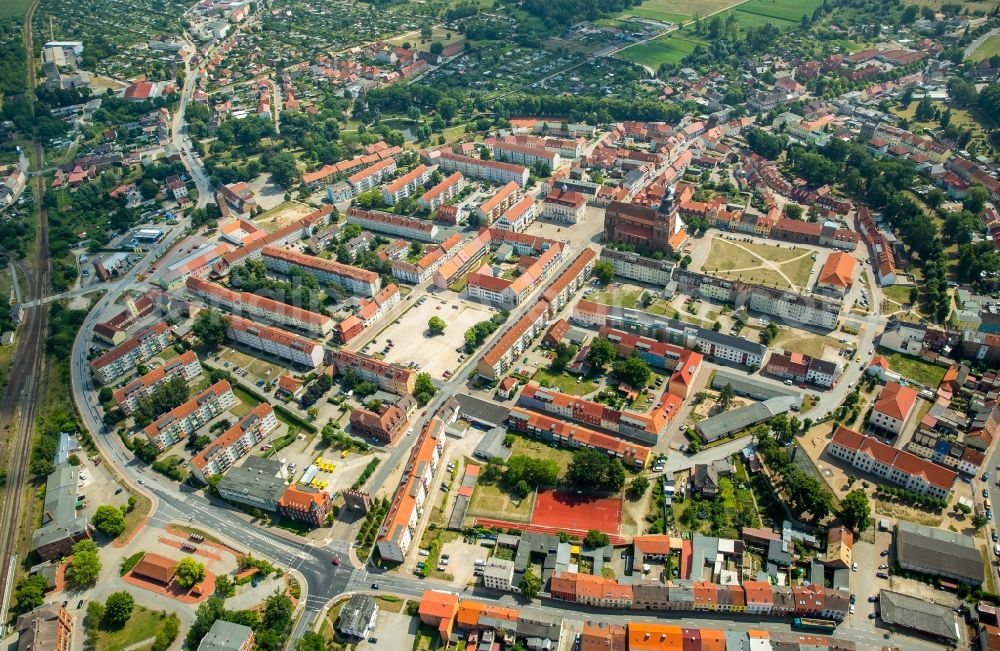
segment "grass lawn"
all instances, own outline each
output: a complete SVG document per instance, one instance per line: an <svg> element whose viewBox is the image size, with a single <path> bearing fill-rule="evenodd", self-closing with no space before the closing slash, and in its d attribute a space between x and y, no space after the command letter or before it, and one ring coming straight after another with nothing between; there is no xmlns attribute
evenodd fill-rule
<svg viewBox="0 0 1000 651"><path fill-rule="evenodd" d="M1000 34L994 34L985 40L972 54L969 58L973 61L979 61L993 57L1000 53Z"/></svg>
<svg viewBox="0 0 1000 651"><path fill-rule="evenodd" d="M792 282L796 287L803 288L808 286L811 271L814 264L811 255L804 255L799 258L781 265L781 270Z"/></svg>
<svg viewBox="0 0 1000 651"><path fill-rule="evenodd" d="M151 509L151 502L149 498L142 493L130 493L136 497L135 507L130 511L125 514L125 528L118 538L119 541L124 541L129 539L137 529L141 526Z"/></svg>
<svg viewBox="0 0 1000 651"><path fill-rule="evenodd" d="M820 335L805 331L788 328L781 330L772 344L772 348L781 348L787 351L801 353L817 358L821 358L825 347L844 348L836 338Z"/></svg>
<svg viewBox="0 0 1000 651"><path fill-rule="evenodd" d="M884 349L880 349L878 353L887 357L889 361L891 369L899 373L904 377L924 385L933 389L937 388L946 372L945 368L930 363L917 358Z"/></svg>
<svg viewBox="0 0 1000 651"><path fill-rule="evenodd" d="M512 454L517 455L522 455L542 459L546 459L554 461L559 465L561 473L566 471L573 457L573 453L567 449L555 448L541 441L521 435L515 433L514 443L512 447Z"/></svg>
<svg viewBox="0 0 1000 651"><path fill-rule="evenodd" d="M577 383L577 378L566 373L555 374L545 369L539 369L531 379L542 384L546 384L550 387L557 388L561 391L570 395L581 396L591 393L597 390L597 385L590 380L585 378L582 382Z"/></svg>
<svg viewBox="0 0 1000 651"><path fill-rule="evenodd" d="M100 631L96 647L96 651L121 651L137 643L153 638L160 629L165 626L166 618L159 612L146 609L136 604L130 619L123 628L113 631Z"/></svg>
<svg viewBox="0 0 1000 651"><path fill-rule="evenodd" d="M741 13L756 14L775 19L798 23L803 15L811 15L816 8L824 3L820 0L751 0L738 6L734 11Z"/></svg>
<svg viewBox="0 0 1000 651"><path fill-rule="evenodd" d="M31 0L6 0L2 3L0 3L0 19L15 16L23 16L27 11L31 4Z"/></svg>
<svg viewBox="0 0 1000 651"><path fill-rule="evenodd" d="M656 70L662 63L669 63L674 64L678 63L694 50L700 41L674 35L657 38L653 40L627 48L620 53L621 57L631 62Z"/></svg>
<svg viewBox="0 0 1000 651"><path fill-rule="evenodd" d="M519 502L517 502L497 485L477 483L470 501L467 513L472 516L497 518L519 522L528 522L529 520L534 500L534 492Z"/></svg>
<svg viewBox="0 0 1000 651"><path fill-rule="evenodd" d="M232 390L239 403L229 410L233 415L239 418L247 414L261 402L240 385L233 385Z"/></svg>
<svg viewBox="0 0 1000 651"><path fill-rule="evenodd" d="M638 6L625 10L620 16L625 17L633 15L659 20L666 20L662 16L673 16L678 19L682 17L691 19L698 14L705 15L727 8L735 4L737 0L647 0Z"/></svg>
<svg viewBox="0 0 1000 651"><path fill-rule="evenodd" d="M792 288L790 284L781 274L774 270L762 268L748 270L712 272L712 275L733 280L741 280L745 282L783 289L787 289Z"/></svg>
<svg viewBox="0 0 1000 651"><path fill-rule="evenodd" d="M905 285L891 285L882 288L882 291L886 298L901 305L905 305L910 303L910 294L911 286Z"/></svg>
<svg viewBox="0 0 1000 651"><path fill-rule="evenodd" d="M639 289L629 290L618 288L612 286L595 294L593 300L599 303L627 308L635 308L640 298L643 294L645 290Z"/></svg>

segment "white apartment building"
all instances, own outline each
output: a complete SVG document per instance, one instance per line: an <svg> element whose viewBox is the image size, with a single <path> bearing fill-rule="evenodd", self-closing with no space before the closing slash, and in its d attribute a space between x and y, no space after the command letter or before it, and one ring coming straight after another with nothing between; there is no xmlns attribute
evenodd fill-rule
<svg viewBox="0 0 1000 651"><path fill-rule="evenodd" d="M427 242L435 242L438 232L438 227L430 221L414 219L375 210L370 211L352 207L348 210L346 222L350 224L355 224L366 230L392 235L406 239L414 239Z"/></svg>
<svg viewBox="0 0 1000 651"><path fill-rule="evenodd" d="M514 587L513 583L514 565L512 560L490 557L486 562L483 572L483 581L486 588L507 592L513 591Z"/></svg>
<svg viewBox="0 0 1000 651"><path fill-rule="evenodd" d="M235 315L229 315L226 336L245 346L292 362L308 368L316 368L322 364L324 357L323 345L277 328L256 323Z"/></svg>
<svg viewBox="0 0 1000 651"><path fill-rule="evenodd" d="M619 251L605 247L600 254L601 261L610 261L614 266L615 275L642 282L665 286L670 282L674 267L674 262L667 260L656 260L642 256L634 252Z"/></svg>
<svg viewBox="0 0 1000 651"><path fill-rule="evenodd" d="M776 316L788 322L795 323L802 323L832 330L836 328L840 312L840 306L836 304L790 292L770 289L757 286L750 291L749 304L750 309Z"/></svg>
<svg viewBox="0 0 1000 651"><path fill-rule="evenodd" d="M534 220L537 214L537 205L534 200L530 195L526 195L518 202L505 211L493 225L496 229L518 232L523 232Z"/></svg>
<svg viewBox="0 0 1000 651"><path fill-rule="evenodd" d="M391 158L387 158L376 163L350 176L347 181L353 190L355 195L373 189L382 183L384 179L395 172L397 168L395 160Z"/></svg>
<svg viewBox="0 0 1000 651"><path fill-rule="evenodd" d="M247 453L253 451L256 446L278 427L278 422L270 405L265 402L257 406L191 459L192 473L205 484L211 476L223 473Z"/></svg>
<svg viewBox="0 0 1000 651"><path fill-rule="evenodd" d="M202 367L194 351L189 350L184 353L114 391L113 396L125 415L130 415L138 405L139 401L150 396L161 386L175 377L180 377L187 383L202 375Z"/></svg>
<svg viewBox="0 0 1000 651"><path fill-rule="evenodd" d="M165 414L144 429L147 439L162 451L187 437L216 416L236 405L236 399L227 380L221 380L185 403Z"/></svg>
<svg viewBox="0 0 1000 651"><path fill-rule="evenodd" d="M436 166L429 166L422 164L409 172L383 186L382 191L384 203L391 205L416 193L418 189L430 180L432 173L436 170Z"/></svg>
<svg viewBox="0 0 1000 651"><path fill-rule="evenodd" d="M422 208L428 211L433 211L457 195L459 191L462 187L464 178L461 172L455 172L423 194L417 201L418 205Z"/></svg>
<svg viewBox="0 0 1000 651"><path fill-rule="evenodd" d="M526 185L530 174L528 169L521 165L496 161L484 160L456 154L448 151L441 151L437 157L437 162L442 169L449 171L458 171L469 177L478 178L493 183L504 184L514 181L522 188Z"/></svg>
<svg viewBox="0 0 1000 651"><path fill-rule="evenodd" d="M219 306L229 312L253 319L263 319L272 323L294 327L306 332L316 337L323 337L329 335L335 325L330 317L247 292L238 293L216 284L191 277L186 281L188 291L214 305Z"/></svg>
<svg viewBox="0 0 1000 651"><path fill-rule="evenodd" d="M168 346L171 339L171 333L165 322L159 322L137 332L134 336L128 339L91 362L91 369L98 381L105 384L131 371L139 365L152 358Z"/></svg>
<svg viewBox="0 0 1000 651"><path fill-rule="evenodd" d="M501 161L524 165L530 167L538 163L543 163L549 166L549 170L554 170L559 166L561 159L558 153L543 148L506 142L495 142L489 146L494 159Z"/></svg>
<svg viewBox="0 0 1000 651"><path fill-rule="evenodd" d="M267 268L285 275L294 270L314 275L319 282L325 284L336 284L356 295L371 297L381 290L381 280L379 274L369 270L313 256L296 251L266 245L262 250L262 258Z"/></svg>

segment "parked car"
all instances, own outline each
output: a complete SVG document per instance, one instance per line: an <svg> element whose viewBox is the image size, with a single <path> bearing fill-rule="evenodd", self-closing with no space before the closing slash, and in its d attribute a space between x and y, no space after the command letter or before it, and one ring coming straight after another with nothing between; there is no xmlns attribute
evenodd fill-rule
<svg viewBox="0 0 1000 651"><path fill-rule="evenodd" d="M888 579L889 577L888 573L883 571L879 572L877 572L876 575L879 578L884 579Z"/></svg>

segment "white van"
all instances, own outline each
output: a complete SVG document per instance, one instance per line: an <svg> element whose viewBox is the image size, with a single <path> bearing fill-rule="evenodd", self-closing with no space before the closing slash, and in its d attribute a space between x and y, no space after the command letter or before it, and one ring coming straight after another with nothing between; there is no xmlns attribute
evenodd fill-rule
<svg viewBox="0 0 1000 651"><path fill-rule="evenodd" d="M429 555L429 550L425 549L419 549L419 553L418 551L419 556L424 557L430 556Z"/></svg>
<svg viewBox="0 0 1000 651"><path fill-rule="evenodd" d="M485 561L481 559L478 559L474 561L474 565L477 567L481 567L485 566Z"/></svg>

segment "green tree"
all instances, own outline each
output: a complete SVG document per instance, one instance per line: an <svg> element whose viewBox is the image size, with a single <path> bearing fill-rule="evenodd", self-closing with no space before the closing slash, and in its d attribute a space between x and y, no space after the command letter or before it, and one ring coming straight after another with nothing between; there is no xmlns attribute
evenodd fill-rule
<svg viewBox="0 0 1000 651"><path fill-rule="evenodd" d="M193 333L208 349L213 349L220 345L225 339L227 329L229 324L228 319L225 315L218 311L213 309L209 309L199 312L195 318L192 328Z"/></svg>
<svg viewBox="0 0 1000 651"><path fill-rule="evenodd" d="M976 513L972 518L971 523L977 531L982 529L988 522L986 515L981 513Z"/></svg>
<svg viewBox="0 0 1000 651"><path fill-rule="evenodd" d="M190 557L186 557L180 561L175 569L175 577L178 585L183 588L188 589L203 581L205 577L205 566Z"/></svg>
<svg viewBox="0 0 1000 651"><path fill-rule="evenodd" d="M99 531L110 537L116 537L124 531L126 524L121 508L109 505L101 505L96 510L91 520L91 524Z"/></svg>
<svg viewBox="0 0 1000 651"><path fill-rule="evenodd" d="M790 219L797 220L801 220L804 212L803 206L797 204L789 203L783 207L783 214Z"/></svg>
<svg viewBox="0 0 1000 651"><path fill-rule="evenodd" d="M120 628L130 619L134 606L134 599L131 594L125 591L113 592L106 600L104 606L105 610L104 619L112 628Z"/></svg>
<svg viewBox="0 0 1000 651"><path fill-rule="evenodd" d="M719 407L724 411L728 410L735 397L735 392L731 384L728 383L723 386L719 393L718 402Z"/></svg>
<svg viewBox="0 0 1000 651"><path fill-rule="evenodd" d="M608 340L599 338L591 341L590 348L587 354L587 361L596 368L602 369L617 358L617 349L615 345Z"/></svg>
<svg viewBox="0 0 1000 651"><path fill-rule="evenodd" d="M426 405L430 400L438 391L437 387L435 386L431 377L428 373L419 373L416 378L414 391L413 392L414 397L421 406Z"/></svg>
<svg viewBox="0 0 1000 651"><path fill-rule="evenodd" d="M440 56L442 54L444 47L442 43L438 41L433 41L429 47L429 53L436 56Z"/></svg>
<svg viewBox="0 0 1000 651"><path fill-rule="evenodd" d="M645 387L649 380L651 374L651 370L646 362L636 355L629 356L629 358L615 362L613 368L615 375L622 381L637 389L641 389Z"/></svg>
<svg viewBox="0 0 1000 651"><path fill-rule="evenodd" d="M614 279L614 265L611 261L603 260L595 263L593 270L594 275L602 284L609 284Z"/></svg>
<svg viewBox="0 0 1000 651"><path fill-rule="evenodd" d="M610 544L610 539L608 535L595 529L588 530L588 532L583 541L584 546L594 548L603 547Z"/></svg>
<svg viewBox="0 0 1000 651"><path fill-rule="evenodd" d="M868 528L871 522L871 510L868 496L863 489L854 489L847 494L841 503L841 508L840 517L845 526L854 531L862 531Z"/></svg>
<svg viewBox="0 0 1000 651"><path fill-rule="evenodd" d="M73 545L72 552L72 560L66 572L67 579L73 587L82 588L93 585L99 576L101 568L97 545L92 540L84 539Z"/></svg>
<svg viewBox="0 0 1000 651"><path fill-rule="evenodd" d="M531 569L527 569L524 573L518 587L523 595L529 599L534 599L538 594L541 588L541 579Z"/></svg>
<svg viewBox="0 0 1000 651"><path fill-rule="evenodd" d="M327 647L326 642L323 636L312 631L307 631L305 634L296 644L295 651L325 651Z"/></svg>
<svg viewBox="0 0 1000 651"><path fill-rule="evenodd" d="M441 335L445 330L446 326L445 322L439 316L434 316L429 319L427 326L431 336Z"/></svg>
<svg viewBox="0 0 1000 651"><path fill-rule="evenodd" d="M23 577L17 582L14 593L16 603L14 610L16 614L21 614L43 605L48 584L46 579L39 574L31 574Z"/></svg>
<svg viewBox="0 0 1000 651"><path fill-rule="evenodd" d="M607 454L594 449L584 448L574 452L573 457L565 475L566 482L579 489L598 491L617 492L621 491L625 484L625 472L624 468L619 460L610 458Z"/></svg>
<svg viewBox="0 0 1000 651"><path fill-rule="evenodd" d="M966 197L963 201L963 205L964 209L976 215L980 214L989 199L989 191L981 184L978 183L971 186Z"/></svg>
<svg viewBox="0 0 1000 651"><path fill-rule="evenodd" d="M630 484L630 492L637 497L641 497L648 490L650 482L647 477L640 475L635 477L634 477Z"/></svg>
<svg viewBox="0 0 1000 651"><path fill-rule="evenodd" d="M446 123L451 121L454 118L458 111L458 104L456 100L449 97L445 97L438 102L437 109L441 117Z"/></svg>

